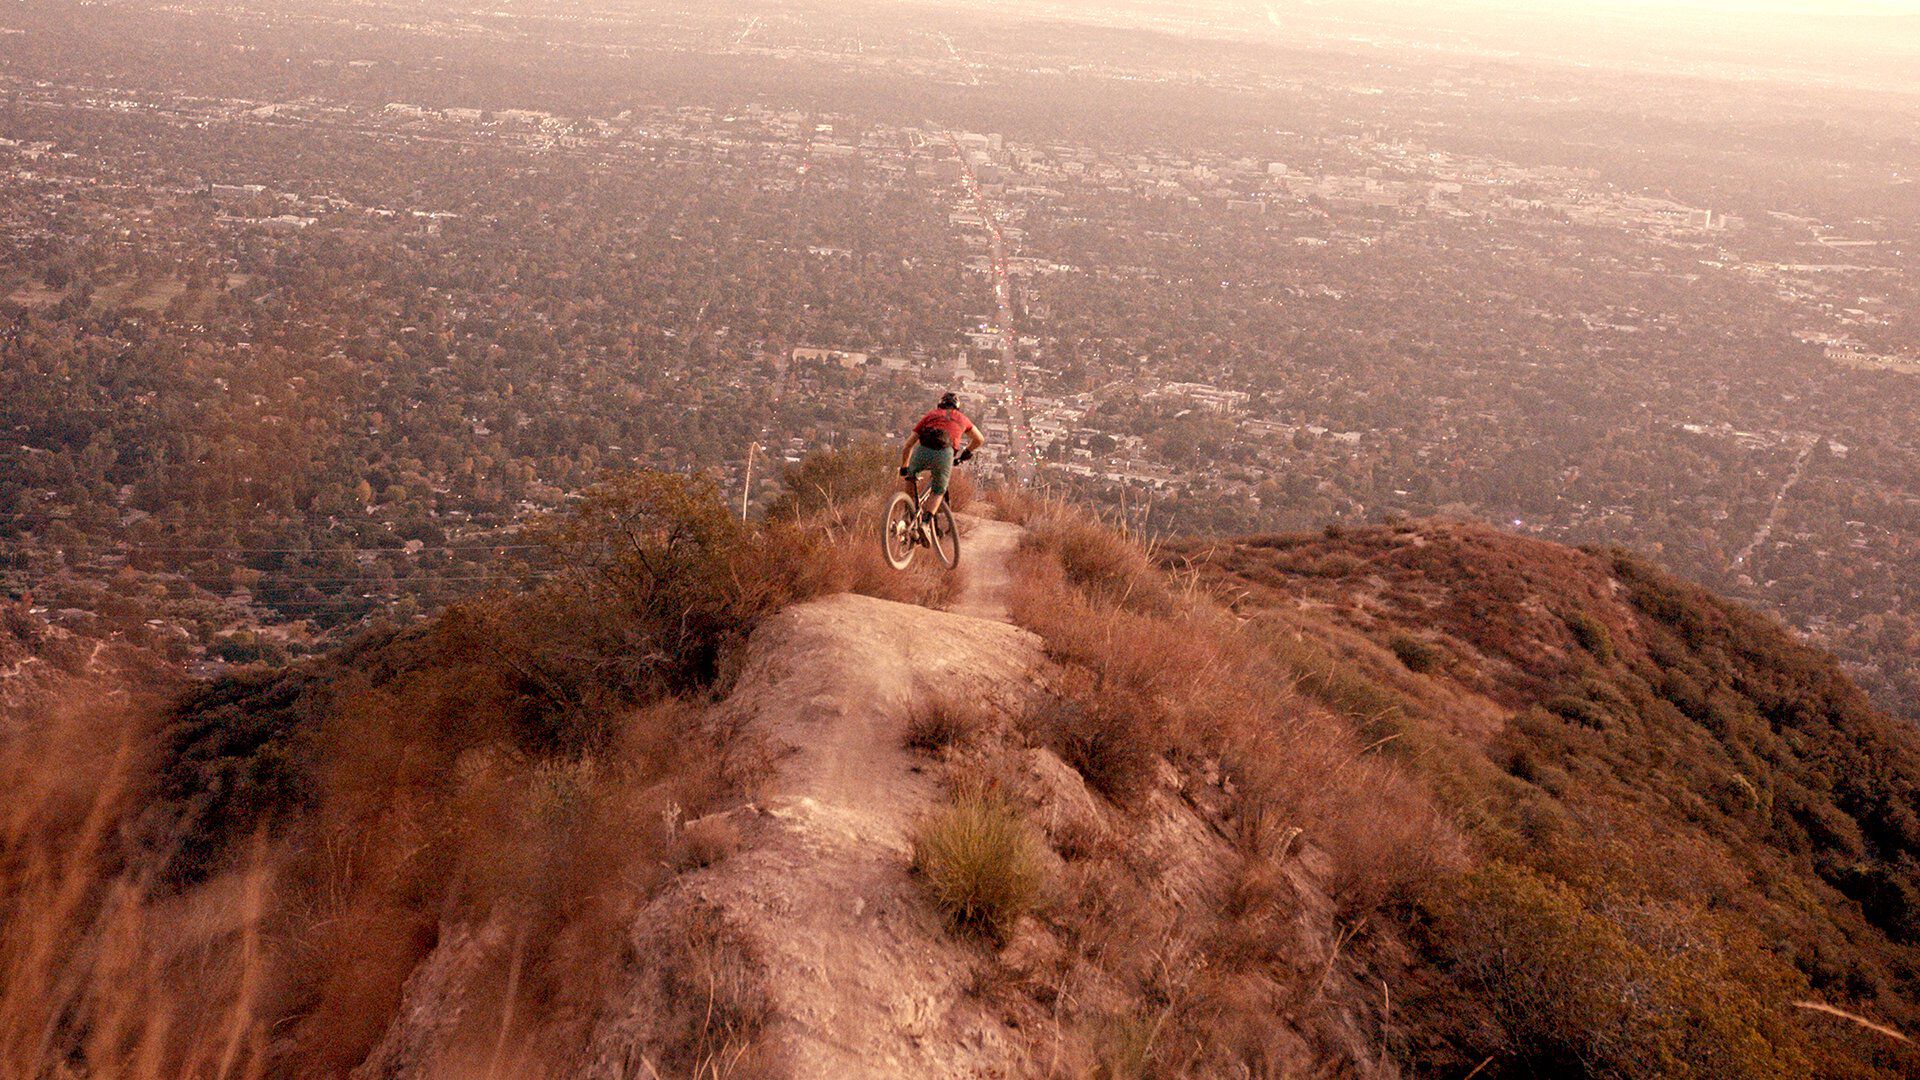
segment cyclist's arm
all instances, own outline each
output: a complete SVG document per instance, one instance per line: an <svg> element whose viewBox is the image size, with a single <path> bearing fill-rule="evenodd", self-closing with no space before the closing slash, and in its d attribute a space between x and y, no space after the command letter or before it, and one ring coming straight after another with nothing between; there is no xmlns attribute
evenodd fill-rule
<svg viewBox="0 0 1920 1080"><path fill-rule="evenodd" d="M910 433L902 448L900 463L900 468L905 468L909 465L913 451L918 441L917 435Z"/></svg>
<svg viewBox="0 0 1920 1080"><path fill-rule="evenodd" d="M986 440L976 425L970 423L965 435L967 442L965 452L973 452L986 444Z"/></svg>

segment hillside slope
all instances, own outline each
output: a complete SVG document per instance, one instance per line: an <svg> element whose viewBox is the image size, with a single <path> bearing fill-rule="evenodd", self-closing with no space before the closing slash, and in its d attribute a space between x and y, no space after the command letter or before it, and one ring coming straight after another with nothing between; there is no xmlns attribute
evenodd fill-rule
<svg viewBox="0 0 1920 1080"><path fill-rule="evenodd" d="M1035 1071L1024 1046L1008 1038L1000 1020L964 993L973 958L967 946L947 934L908 876L910 826L939 796L939 782L905 747L906 719L942 688L955 687L1010 711L1022 708L1040 658L1036 639L1006 623L841 593L794 606L758 628L721 713L771 752L771 770L754 803L687 823L689 833L725 833L738 850L710 868L693 871L635 915L630 932L636 955L644 959L664 936L702 918L718 921L732 947L753 958L753 978L766 988L762 1055L786 1059L796 1077L1024 1075ZM671 1075L699 1063L672 1059L674 1032L661 1030L659 971L638 967L633 984L613 993L577 1075L622 1076L642 1058ZM368 1076L428 1075L446 1049L426 1029L445 1025L467 987L441 974L458 959L436 955L415 975L400 1021L358 1074ZM452 941L456 953L475 939L462 934ZM968 552L984 564L991 553Z"/></svg>
<svg viewBox="0 0 1920 1080"><path fill-rule="evenodd" d="M1244 618L1281 635L1300 658L1305 686L1335 700L1361 680L1377 692L1353 712L1364 727L1423 775L1484 858L1517 869L1480 895L1509 931L1525 897L1548 897L1626 928L1620 943L1662 958L1705 957L1682 975L1694 994L1773 1012L1800 998L1838 1003L1911 1028L1920 1018L1920 733L1873 710L1831 657L1796 641L1776 621L1685 584L1621 552L1578 551L1469 524L1432 522L1171 546L1162 562L1198 574ZM1777 1011L1759 1027L1778 1034L1776 1069L1820 1075L1895 1075L1913 1064L1896 1043ZM1497 1011L1525 973L1487 960L1459 941L1432 941L1433 955ZM1497 932L1474 948L1524 945ZM1548 1019L1507 1013L1508 1028ZM1538 1046L1544 1061L1572 1049Z"/></svg>
<svg viewBox="0 0 1920 1080"><path fill-rule="evenodd" d="M549 533L575 575L501 592L322 658L193 686L164 706L132 699L5 714L0 775L14 793L0 862L0 1056L61 1062L75 1076L248 1073L292 1077L1067 1077L1424 1076L1890 1080L1920 1073L1910 1042L1920 968L1920 736L1873 711L1832 662L1768 621L1616 552L1579 551L1452 522L1141 547L1076 507L999 492L990 517L965 516L958 573L881 570L866 513L887 473L848 458L797 472L794 511L748 527L692 480L640 473L594 491ZM37 678L58 658L79 688L92 658L13 618L0 658Z"/></svg>
<svg viewBox="0 0 1920 1080"><path fill-rule="evenodd" d="M1135 834L1140 889L1123 921L1156 919L1175 935L1157 946L1172 949L1188 907L1216 905L1230 889L1235 855L1170 769L1130 810L1112 806L1048 748L1031 745L1029 723L1059 677L1036 635L1007 623L1008 562L1022 533L1005 522L962 516L968 584L948 612L845 593L812 600L779 613L757 628L720 713L724 724L765 749L770 765L751 802L680 825L685 836L723 838L711 864L692 868L633 915L625 935L633 959L598 1003L592 1033L559 1075L777 1075L805 1078L1129 1075L1136 1034L1125 1018L1155 1015L1151 989L1087 963L1072 866L1088 834ZM1030 821L1050 878L1039 908L1002 934L973 934L949 924L912 871L916 828L960 790L995 788ZM504 948L511 934L497 911L482 926L442 927L442 945L414 973L393 1025L356 1077L431 1076L451 1062L479 1067L463 1016L493 1008L483 955ZM1266 1038L1291 1040L1287 1061L1358 1075L1397 1076L1351 1021L1334 1017L1319 1026L1341 1033L1318 1051L1284 1018ZM912 749L915 719L940 709L959 710L978 725L953 747ZM1338 954L1331 907L1320 897L1299 913L1310 968ZM691 1036L671 999L691 993L723 1018ZM1322 1006L1330 1013L1364 988L1322 975ZM1311 874L1297 869L1289 888L1311 897ZM1158 963L1200 962L1171 950ZM514 1062L511 1049L486 1067Z"/></svg>

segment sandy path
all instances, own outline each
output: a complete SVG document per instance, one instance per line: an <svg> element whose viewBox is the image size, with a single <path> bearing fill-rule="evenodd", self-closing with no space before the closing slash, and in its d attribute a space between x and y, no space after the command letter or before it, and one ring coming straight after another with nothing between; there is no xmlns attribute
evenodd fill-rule
<svg viewBox="0 0 1920 1080"><path fill-rule="evenodd" d="M936 695L952 694L1004 709L1017 709L1032 691L1042 649L1036 637L1005 622L1009 557L1021 533L1012 525L967 516L961 521L967 585L954 612L846 594L820 598L780 612L755 630L722 711L765 742L774 764L760 803L726 812L742 838L737 852L705 869L693 871L635 915L629 938L641 957L664 935L680 934L688 908L713 908L750 944L773 1010L768 1035L787 1052L795 1080L1022 1077L1045 1071L1028 1057L1033 1045L968 988L985 957L980 944L951 935L909 872L911 827L942 797L930 758L904 748L905 728L917 709ZM446 1050L481 962L504 946L505 922L498 920L447 940L410 980L400 1017L356 1077L432 1076L425 1064ZM571 1076L631 1079L667 1020L643 975L608 1001Z"/></svg>
<svg viewBox="0 0 1920 1080"><path fill-rule="evenodd" d="M960 530L962 545L960 566L966 576L965 590L952 609L957 614L1003 622L1008 621L1008 606L1011 583L1009 559L1019 542L1023 530L1013 524L966 514L955 514L956 522Z"/></svg>
<svg viewBox="0 0 1920 1080"><path fill-rule="evenodd" d="M747 726L766 738L776 753L777 771L758 813L742 813L744 842L740 853L686 881L690 895L718 906L758 947L775 1004L778 1039L791 1049L796 1078L858 1078L1018 1076L1031 1073L1020 1039L1010 1038L1001 1019L965 991L979 948L948 934L909 873L911 824L941 796L925 758L903 748L905 726L914 709L933 695L951 693L1013 705L1029 691L1040 644L1031 634L1006 624L1007 557L1019 540L1016 526L967 516L962 522L967 588L953 613L853 595L837 595L790 608L756 631L741 675L724 708L743 710Z"/></svg>

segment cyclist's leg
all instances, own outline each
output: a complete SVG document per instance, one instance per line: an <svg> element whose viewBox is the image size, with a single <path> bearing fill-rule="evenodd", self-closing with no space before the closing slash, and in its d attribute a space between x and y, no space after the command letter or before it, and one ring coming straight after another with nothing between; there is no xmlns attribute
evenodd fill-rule
<svg viewBox="0 0 1920 1080"><path fill-rule="evenodd" d="M954 453L952 449L938 450L926 450L917 447L913 461L918 468L922 451L927 455L925 468L930 472L928 489L929 497L924 507L926 515L930 517L937 512L943 504L953 465Z"/></svg>

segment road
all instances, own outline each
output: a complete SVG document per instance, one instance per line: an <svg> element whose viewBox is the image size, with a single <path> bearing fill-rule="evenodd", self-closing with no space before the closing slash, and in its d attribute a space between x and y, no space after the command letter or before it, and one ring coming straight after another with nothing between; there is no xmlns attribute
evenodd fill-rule
<svg viewBox="0 0 1920 1080"><path fill-rule="evenodd" d="M1770 536L1783 513L1785 500L1792 489L1802 479L1806 464L1813 450L1820 440L1820 436L1810 436L1806 444L1796 458L1789 474L1775 496L1768 515L1744 549L1733 560L1732 566L1737 568L1743 565Z"/></svg>
<svg viewBox="0 0 1920 1080"><path fill-rule="evenodd" d="M970 159L954 133L948 132L947 137L963 167L963 181L989 231L991 263L995 297L995 329L1008 393L1003 403L1009 415L1010 444L1007 458L1010 470L1023 485L1032 483L1037 472L1038 456L1027 412L1025 389L1016 363L1016 346L1010 281L1007 269L1006 245L997 215L981 190Z"/></svg>

